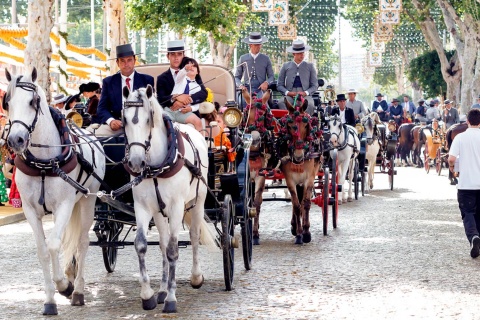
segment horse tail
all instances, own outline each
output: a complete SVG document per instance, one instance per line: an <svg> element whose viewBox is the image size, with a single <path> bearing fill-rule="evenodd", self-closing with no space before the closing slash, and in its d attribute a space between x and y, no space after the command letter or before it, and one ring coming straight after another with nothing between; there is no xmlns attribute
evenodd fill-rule
<svg viewBox="0 0 480 320"><path fill-rule="evenodd" d="M64 264L67 266L72 263L72 259L75 258L76 251L77 251L82 229L81 213L79 203L75 203L72 214L64 232L62 244Z"/></svg>
<svg viewBox="0 0 480 320"><path fill-rule="evenodd" d="M213 248L217 248L217 246L215 240L215 235L214 233L209 226L206 219L208 218L205 214L205 218L202 218L200 224L200 244L205 246L209 249ZM192 213L191 210L187 210L184 216L184 221L188 228L190 229L192 217Z"/></svg>

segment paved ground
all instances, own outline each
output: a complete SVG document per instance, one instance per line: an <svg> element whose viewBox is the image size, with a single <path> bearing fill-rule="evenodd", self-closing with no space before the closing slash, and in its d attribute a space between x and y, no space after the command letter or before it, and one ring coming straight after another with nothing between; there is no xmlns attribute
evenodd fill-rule
<svg viewBox="0 0 480 320"><path fill-rule="evenodd" d="M325 237L321 234L321 208L315 207L312 213L312 243L301 246L295 246L289 229L290 207L288 203L269 203L263 206L261 231L262 245L254 248L254 269L248 272L244 271L240 248L236 251L235 290L231 292L224 291L221 251L202 251L202 260L206 283L200 290L192 290L188 284L191 256L190 248L180 250L177 293L179 313L175 315L163 315L160 308L147 312L142 310L139 297L138 266L135 252L132 247L119 251L116 271L108 275L104 269L100 249L93 246L88 255L86 307L71 307L66 298L56 295L60 314L56 319L146 319L159 318L192 319L450 319L479 319L480 293L475 277L480 267L480 260L471 260L457 205L455 187L450 186L445 176L438 177L432 171L428 176L423 169L399 168L394 191L387 190L387 175L376 175L374 191L354 202L340 207L339 228ZM43 281L30 228L25 222L0 227L0 319L42 319ZM147 264L152 278L158 282L160 271L160 261L157 247L150 247ZM53 225L49 217L44 224L48 230ZM152 230L151 238L155 241L156 232Z"/></svg>

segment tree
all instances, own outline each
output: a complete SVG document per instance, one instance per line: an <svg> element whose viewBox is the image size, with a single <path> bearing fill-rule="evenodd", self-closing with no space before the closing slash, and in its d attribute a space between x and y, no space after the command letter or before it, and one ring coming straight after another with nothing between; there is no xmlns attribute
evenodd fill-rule
<svg viewBox="0 0 480 320"><path fill-rule="evenodd" d="M125 18L124 0L104 0L104 10L106 10L107 21L109 26L110 30L109 34L111 47L110 52L110 73L112 74L119 70L115 60L116 56L116 49L117 45L126 44L128 41Z"/></svg>
<svg viewBox="0 0 480 320"><path fill-rule="evenodd" d="M411 61L408 73L409 80L418 82L421 86L428 97L435 97L441 95L445 98L447 86L443 78L441 71L441 65L438 53L435 51L429 51L416 58ZM449 59L456 53L453 51L446 51L445 56Z"/></svg>
<svg viewBox="0 0 480 320"><path fill-rule="evenodd" d="M52 51L50 40L50 33L53 26L53 22L51 13L52 9L52 1L48 0L28 1L28 32L27 45L24 53L25 59L25 67L30 68L29 73L34 66L37 70L37 79L38 83L44 90L48 101L50 101L50 79L49 68L51 59Z"/></svg>

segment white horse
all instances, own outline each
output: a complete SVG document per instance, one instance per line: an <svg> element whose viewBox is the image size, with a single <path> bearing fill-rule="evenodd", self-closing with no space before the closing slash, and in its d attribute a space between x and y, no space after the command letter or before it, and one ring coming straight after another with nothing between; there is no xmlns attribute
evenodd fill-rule
<svg viewBox="0 0 480 320"><path fill-rule="evenodd" d="M10 82L5 99L11 124L7 141L9 146L16 154L16 182L21 195L24 213L32 228L37 245L37 251L44 277L46 297L43 315L57 315L57 306L54 298L55 288L63 295L71 298L71 304L77 306L84 305L84 270L85 258L89 244L88 232L93 222L94 215L95 197L86 197L80 192L65 180L79 178L84 191L97 192L100 185L99 179L103 179L105 168L105 159L101 151L102 146L98 142L92 141L100 149L87 145L77 145L73 147L61 147L62 143L68 142L70 137L67 132L60 133L54 121L55 111L49 109L44 91L35 83L37 75L35 67L31 74L17 77L6 71L6 77ZM54 226L47 239L42 224L42 218L48 210L53 213ZM94 173L98 179L88 174L88 179L79 161L74 160L81 157L77 152L83 154L84 159L93 166ZM60 167L67 162L61 169L68 173L68 178L62 179L51 167L57 160ZM62 248L65 268L62 272L59 255ZM48 145L52 147L36 148L37 144ZM71 157L77 157L71 162L66 161ZM88 132L78 129L80 135ZM52 264L53 278L50 269L50 260ZM42 169L35 169L36 164ZM71 164L70 170L65 169Z"/></svg>
<svg viewBox="0 0 480 320"><path fill-rule="evenodd" d="M341 119L337 114L329 119L330 142L338 151L337 160L338 158L338 165L339 185L343 185L340 199L338 200L338 204L349 202L353 201L352 194L352 184L354 172L354 164L360 150L360 143L356 129L351 126L341 123ZM349 183L348 198L345 198L345 192L344 182L345 184L347 169L350 177L348 179ZM330 152L332 157L333 150Z"/></svg>
<svg viewBox="0 0 480 320"><path fill-rule="evenodd" d="M134 204L137 227L135 246L139 261L142 305L145 310L154 309L158 303L164 303L163 312L176 312L176 281L175 277L178 254L178 236L184 219L190 226L190 236L193 254L193 263L190 283L193 288L200 288L204 281L198 258L199 240L202 235L202 244L214 245L214 240L204 219L204 204L207 192L206 184L201 179L207 179L208 151L205 139L198 131L187 125L176 124L169 128L162 115L162 109L153 93L151 85L132 92L126 87L122 90L126 100L123 112L126 143L126 160L131 173L154 172L160 173L170 166L169 176L151 174L141 183L133 189ZM157 297L151 287L145 261L147 246L146 235L152 216L159 232L159 239L163 260L163 269L161 285ZM192 203L196 205L185 213L185 207L191 207ZM180 144L184 145L184 153L182 156ZM178 150L176 142L173 135L178 138Z"/></svg>
<svg viewBox="0 0 480 320"><path fill-rule="evenodd" d="M373 182L377 156L380 149L379 139L376 124L382 124L377 113L373 112L364 117L361 121L365 131L367 143L366 148L366 153L365 157L368 162L368 185L370 189L373 189Z"/></svg>

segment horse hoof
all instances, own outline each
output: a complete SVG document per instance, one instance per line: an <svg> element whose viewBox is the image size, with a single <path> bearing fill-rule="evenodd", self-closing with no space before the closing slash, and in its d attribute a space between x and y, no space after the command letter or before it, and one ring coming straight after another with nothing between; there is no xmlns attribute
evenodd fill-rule
<svg viewBox="0 0 480 320"><path fill-rule="evenodd" d="M302 245L303 244L302 235L297 235L296 237L295 244L300 245Z"/></svg>
<svg viewBox="0 0 480 320"><path fill-rule="evenodd" d="M44 304L44 308L43 315L58 315L57 306L56 304Z"/></svg>
<svg viewBox="0 0 480 320"><path fill-rule="evenodd" d="M349 197L348 199L347 197L347 202L352 202L353 200L353 198Z"/></svg>
<svg viewBox="0 0 480 320"><path fill-rule="evenodd" d="M165 303L162 312L165 313L175 313L177 312L176 305L176 301L165 301Z"/></svg>
<svg viewBox="0 0 480 320"><path fill-rule="evenodd" d="M253 236L253 245L260 245L260 243L259 236Z"/></svg>
<svg viewBox="0 0 480 320"><path fill-rule="evenodd" d="M305 232L307 233L303 233L303 241L304 243L308 243L311 242L311 233L309 232Z"/></svg>
<svg viewBox="0 0 480 320"><path fill-rule="evenodd" d="M163 304L167 296L167 292L159 292L157 298L157 304Z"/></svg>
<svg viewBox="0 0 480 320"><path fill-rule="evenodd" d="M145 310L152 310L156 308L157 304L157 300L154 294L152 297L146 300L142 299L142 308Z"/></svg>
<svg viewBox="0 0 480 320"><path fill-rule="evenodd" d="M292 225L291 228L291 232L293 236L296 236L296 225Z"/></svg>
<svg viewBox="0 0 480 320"><path fill-rule="evenodd" d="M192 287L192 288L197 289L201 288L204 282L204 277L202 274L200 283L196 284L193 283L191 279L190 283Z"/></svg>
<svg viewBox="0 0 480 320"><path fill-rule="evenodd" d="M65 290L61 291L59 291L60 294L68 298L70 298L74 290L74 287L72 283L70 281L68 285L68 286Z"/></svg>
<svg viewBox="0 0 480 320"><path fill-rule="evenodd" d="M71 303L72 306L83 306L85 304L84 299L84 294L77 293L73 293Z"/></svg>
<svg viewBox="0 0 480 320"><path fill-rule="evenodd" d="M342 200L340 198L338 201L338 205L342 205Z"/></svg>

